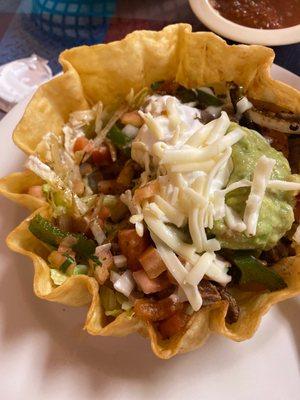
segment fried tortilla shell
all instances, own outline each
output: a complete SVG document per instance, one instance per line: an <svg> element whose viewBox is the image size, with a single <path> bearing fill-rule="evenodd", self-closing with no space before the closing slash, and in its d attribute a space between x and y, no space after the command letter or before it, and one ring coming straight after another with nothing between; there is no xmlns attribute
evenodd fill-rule
<svg viewBox="0 0 300 400"><path fill-rule="evenodd" d="M1 179L0 180L0 194L17 203L27 208L31 211L33 211L47 204L46 201L30 195L27 193L29 188L36 185L40 185L44 182L40 178L31 171L27 170L22 172L13 173Z"/></svg>
<svg viewBox="0 0 300 400"><path fill-rule="evenodd" d="M35 271L34 278L34 291L37 296L43 299L60 303L71 306L81 306L88 305L89 309L85 323L85 328L91 335L112 336L123 336L137 331L144 336L149 336L154 353L161 358L167 359L179 353L188 352L202 345L212 331L228 337L233 340L240 341L250 338L256 330L262 317L270 308L274 304L298 294L300 286L300 255L293 257L286 258L273 267L285 280L287 284L287 288L276 292L259 294L254 292L243 292L236 290L235 295L241 311L239 320L234 324L228 325L225 321L228 305L225 301L220 301L210 306L204 307L190 318L182 332L168 340L163 340L153 325L137 319L134 315L124 312L111 323L107 323L101 304L98 282L93 278L83 275L79 275L68 278L61 286L56 287L50 277L50 271L46 261L49 251L48 247L31 234L28 228L29 221L38 213L47 218L51 213L49 207L45 207L36 211L8 235L7 242L8 246L14 251L30 257L33 262Z"/></svg>
<svg viewBox="0 0 300 400"><path fill-rule="evenodd" d="M74 307L89 305L89 310L87 316L85 327L89 333L96 335L111 336L123 336L143 328L143 325L137 318L131 317L125 312L121 315L113 322L105 326L105 317L100 303L99 292L99 286L96 280L92 277L84 275L78 275L69 277L61 286L56 286L52 281L50 274L50 270L46 261L51 250L42 242L32 235L28 228L29 222L37 213L46 218L52 217L50 207L46 206L37 210L9 234L7 238L7 244L9 248L16 252L24 255L28 257L33 261L35 273L33 286L35 294L40 298Z"/></svg>
<svg viewBox="0 0 300 400"><path fill-rule="evenodd" d="M120 41L92 46L83 46L64 51L59 58L65 73L53 79L40 87L34 95L14 133L14 142L27 153L32 153L47 130L59 134L63 123L67 121L70 112L86 108L100 100L106 105L112 105L122 101L132 88L138 90L158 80L176 79L180 83L192 88L224 81L234 81L244 87L248 97L267 102L275 103L282 108L295 112L300 112L300 93L287 85L271 79L269 69L275 56L272 50L262 46L230 45L213 33L203 32L192 33L190 24L179 24L169 26L159 32L149 31L136 31Z"/></svg>
<svg viewBox="0 0 300 400"><path fill-rule="evenodd" d="M27 154L32 154L46 132L53 132L59 135L63 124L69 119L69 115L72 111L77 110L85 109L89 108L89 104L84 96L80 79L75 69L70 68L62 75L60 75L41 86L37 91L29 103L21 120L15 129L13 136L14 141L17 146Z"/></svg>
<svg viewBox="0 0 300 400"><path fill-rule="evenodd" d="M61 54L60 60L65 73L43 85L34 95L13 135L15 143L28 154L33 153L45 133L51 131L59 135L63 124L67 121L70 112L88 108L100 100L106 105L119 105L131 89L138 90L158 80L176 79L180 83L188 87L198 87L224 81L234 81L244 87L248 97L275 104L283 109L300 113L300 93L296 90L270 78L269 69L274 57L273 50L260 46L230 46L223 40L211 33L204 32L192 33L189 25L179 24L170 26L159 32L143 31L134 32L121 41L88 47L84 46L68 50ZM50 217L50 209L26 194L29 187L36 183L35 178L26 172L12 175L0 181L0 192L9 198L33 210L43 206L17 227L7 238L8 247L31 258L35 267L34 284L34 293L41 298L73 306L89 305L85 327L90 334L108 336L123 336L133 332L138 332L150 338L152 348L156 356L167 359L179 353L190 351L202 345L211 332L215 332L237 341L248 339L253 335L259 324L262 317L273 304L296 295L300 293L300 255L282 260L274 268L286 280L287 288L271 293L240 292L237 289L235 295L241 310L239 321L231 325L226 324L225 319L228 306L227 301L220 301L193 314L182 332L167 340L163 340L153 324L138 320L134 315L124 312L109 324L101 306L98 284L94 278L82 275L70 277L65 283L58 287L53 284L46 261L49 249L31 234L28 229L29 220L37 213Z"/></svg>

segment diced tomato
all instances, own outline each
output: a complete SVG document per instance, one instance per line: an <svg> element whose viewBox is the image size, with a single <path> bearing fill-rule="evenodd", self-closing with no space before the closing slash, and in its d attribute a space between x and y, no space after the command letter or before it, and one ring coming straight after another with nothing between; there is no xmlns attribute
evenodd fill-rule
<svg viewBox="0 0 300 400"><path fill-rule="evenodd" d="M98 216L98 222L101 228L104 228L105 222L108 217L110 217L111 214L109 208L104 206L104 207L101 208L99 213Z"/></svg>
<svg viewBox="0 0 300 400"><path fill-rule="evenodd" d="M99 166L106 166L111 164L112 162L110 151L107 145L103 145L93 151L92 154L92 159L95 164Z"/></svg>
<svg viewBox="0 0 300 400"><path fill-rule="evenodd" d="M169 318L160 322L158 328L159 331L164 339L170 338L171 337L180 332L185 326L189 318L187 314L183 310L179 310Z"/></svg>
<svg viewBox="0 0 300 400"><path fill-rule="evenodd" d="M112 180L103 180L98 182L98 189L100 193L106 194L110 194L114 195L117 194L121 194L125 189L123 185L118 184L116 180L110 179Z"/></svg>
<svg viewBox="0 0 300 400"><path fill-rule="evenodd" d="M287 134L274 130L266 128L263 128L262 132L264 137L269 141L271 146L277 150L282 152L287 158L289 154L288 136Z"/></svg>
<svg viewBox="0 0 300 400"><path fill-rule="evenodd" d="M100 218L105 220L106 219L109 217L110 217L111 213L109 208L105 206L102 206L100 210L99 215Z"/></svg>
<svg viewBox="0 0 300 400"><path fill-rule="evenodd" d="M73 149L74 153L78 151L82 151L87 145L89 142L89 140L84 136L80 136L82 137L77 138L74 144Z"/></svg>
<svg viewBox="0 0 300 400"><path fill-rule="evenodd" d="M183 309L183 304L175 301L170 297L168 297L158 301L147 299L139 299L135 301L134 306L134 310L136 315L141 319L154 322L164 320L170 317L177 311Z"/></svg>
<svg viewBox="0 0 300 400"><path fill-rule="evenodd" d="M145 233L143 237L138 236L135 229L125 229L118 232L118 241L121 252L127 259L127 262L130 269L134 271L141 269L141 265L138 259L143 253L149 245L149 239Z"/></svg>
<svg viewBox="0 0 300 400"><path fill-rule="evenodd" d="M153 279L158 277L162 272L166 270L166 267L160 255L157 250L157 249L152 246L149 246L148 248L139 258L140 263L150 279Z"/></svg>
<svg viewBox="0 0 300 400"><path fill-rule="evenodd" d="M167 278L168 277L158 277L154 279L150 279L146 273L142 268L141 270L135 271L133 273L133 277L137 284L140 289L146 294L154 293L159 292L167 288L170 284L170 283Z"/></svg>
<svg viewBox="0 0 300 400"><path fill-rule="evenodd" d="M137 127L141 127L143 124L143 120L136 110L131 112L128 112L123 114L120 119L121 123L125 125L129 124L134 126Z"/></svg>
<svg viewBox="0 0 300 400"><path fill-rule="evenodd" d="M117 182L122 185L127 186L129 186L132 182L136 168L136 165L132 160L128 160L120 172L117 178Z"/></svg>
<svg viewBox="0 0 300 400"><path fill-rule="evenodd" d="M53 268L59 269L61 266L66 260L66 257L60 252L55 250L51 252L48 258L49 263L50 263Z"/></svg>
<svg viewBox="0 0 300 400"><path fill-rule="evenodd" d="M134 193L133 200L137 203L141 203L143 200L148 199L158 193L158 182L156 181L151 181L144 186L144 187L136 189Z"/></svg>
<svg viewBox="0 0 300 400"><path fill-rule="evenodd" d="M42 200L45 200L45 197L41 186L35 185L37 186L32 186L29 188L27 193L32 196L38 198Z"/></svg>

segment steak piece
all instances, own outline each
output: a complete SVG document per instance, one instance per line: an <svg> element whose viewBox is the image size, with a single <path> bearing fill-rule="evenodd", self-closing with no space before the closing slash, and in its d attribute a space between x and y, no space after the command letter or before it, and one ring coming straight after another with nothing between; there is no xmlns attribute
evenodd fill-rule
<svg viewBox="0 0 300 400"><path fill-rule="evenodd" d="M226 319L225 319L228 324L232 324L236 322L237 322L240 313L240 309L234 297L224 288L220 287L219 290L222 300L223 300L227 301L229 305L227 310Z"/></svg>
<svg viewBox="0 0 300 400"><path fill-rule="evenodd" d="M223 300L227 301L229 305L226 317L226 321L229 325L238 321L240 311L239 307L235 299L226 289L219 285L214 284L207 280L204 279L200 282L199 287L200 293L202 297L203 302L203 306L207 306L212 304L218 301Z"/></svg>
<svg viewBox="0 0 300 400"><path fill-rule="evenodd" d="M200 283L199 286L199 290L202 298L203 304L203 306L207 306L221 300L221 296L217 288L214 284L207 280L203 279Z"/></svg>

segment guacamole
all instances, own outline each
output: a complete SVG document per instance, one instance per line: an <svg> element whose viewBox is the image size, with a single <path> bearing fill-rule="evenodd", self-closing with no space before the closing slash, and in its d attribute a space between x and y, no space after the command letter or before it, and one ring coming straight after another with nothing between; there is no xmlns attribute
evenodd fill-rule
<svg viewBox="0 0 300 400"><path fill-rule="evenodd" d="M294 219L293 209L294 203L294 199L293 192L274 191L267 189L261 208L257 228L257 234L253 237L247 237L245 234L230 230L225 223L223 219L215 221L212 232L221 243L222 248L239 249L259 249L264 250L272 248L286 232L290 229ZM258 160L263 155L275 159L276 163L271 174L271 179L284 180L292 180L289 164L283 154L272 148L266 140L259 134L255 131L244 128L245 135L240 141L233 146L232 153L233 169L228 184L244 179L252 180L253 172ZM225 200L227 205L231 207L242 217L244 212L245 206L250 190L249 188L242 188L232 191L227 195Z"/></svg>

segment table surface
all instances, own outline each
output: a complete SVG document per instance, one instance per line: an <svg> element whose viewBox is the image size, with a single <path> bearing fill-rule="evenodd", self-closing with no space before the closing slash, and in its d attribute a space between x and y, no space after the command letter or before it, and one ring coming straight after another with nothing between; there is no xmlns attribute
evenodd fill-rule
<svg viewBox="0 0 300 400"><path fill-rule="evenodd" d="M157 30L171 23L184 22L190 23L195 31L208 30L194 15L187 0L162 0L158 1L148 0L98 0L102 7L102 16L100 34L95 38L87 42L91 43L99 41L106 42L122 38L128 33L137 29L150 29ZM32 19L32 3L55 3L55 1L45 0L0 0L0 64L31 55L34 52L48 60L54 73L58 72L60 68L57 59L60 52L64 49L84 42L84 40L78 41L63 38L57 39L42 31ZM276 55L275 62L279 65L295 73L300 75L300 43L292 45L273 47ZM55 0L61 3L76 3L77 0Z"/></svg>
<svg viewBox="0 0 300 400"><path fill-rule="evenodd" d="M61 51L79 44L88 43L106 42L122 38L129 32L139 29L149 29L158 30L171 23L185 22L190 23L195 31L208 30L194 15L187 0L162 0L158 1L148 0L98 0L102 8L102 17L98 35L90 40L74 40L63 37L54 37L43 31L35 24L40 16L32 13L33 2L45 4L58 2L63 3L76 3L78 0L0 0L0 65L35 53L47 59L54 74L60 71L58 56ZM300 43L291 45L274 47L275 55L275 63L299 75L300 71ZM6 114L0 111L0 119ZM32 17L36 17L35 22Z"/></svg>

